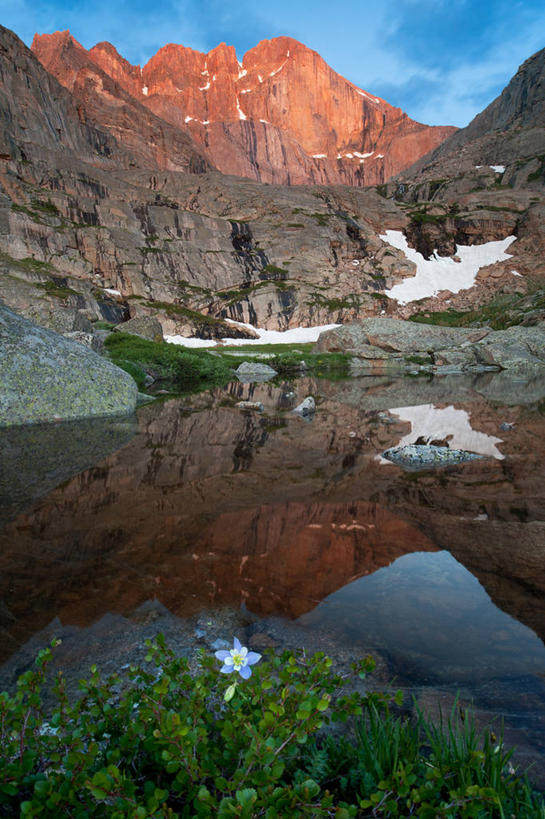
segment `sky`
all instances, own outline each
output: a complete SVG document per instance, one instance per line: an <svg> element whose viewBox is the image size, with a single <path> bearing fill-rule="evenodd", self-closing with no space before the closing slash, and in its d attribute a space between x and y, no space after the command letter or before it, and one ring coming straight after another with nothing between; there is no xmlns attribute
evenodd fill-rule
<svg viewBox="0 0 545 819"><path fill-rule="evenodd" d="M172 41L206 52L222 42L235 46L239 59L261 40L283 35L291 36L317 51L335 71L362 88L405 110L412 118L427 124L464 126L499 94L524 60L545 46L545 2L541 0L311 0L275 0L270 4L253 0L155 0L0 0L0 23L14 31L29 46L35 32L46 33L67 29L87 48L107 39L130 63L143 65L162 46Z"/></svg>

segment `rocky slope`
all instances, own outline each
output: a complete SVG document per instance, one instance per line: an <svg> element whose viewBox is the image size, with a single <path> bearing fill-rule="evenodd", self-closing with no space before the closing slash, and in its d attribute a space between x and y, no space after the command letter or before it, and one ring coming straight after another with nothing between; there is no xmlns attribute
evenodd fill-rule
<svg viewBox="0 0 545 819"><path fill-rule="evenodd" d="M67 34L38 41L44 59L59 74L72 65L63 80L73 91L63 88L15 36L0 30L0 69L5 80L1 101L0 142L6 149L0 160L0 299L29 318L53 329L72 330L80 315L115 323L138 315L157 315L166 334L225 335L225 317L272 329L350 321L373 315L407 316L424 308L440 310L447 306L465 309L489 300L499 291L522 296L542 273L543 198L538 187L497 185L492 169L483 174L487 184L466 193L452 192L442 199L442 184L407 182L401 195L398 182L376 188L267 185L218 173L188 134L152 113L146 106L155 95L131 96L140 75L104 44L87 53ZM456 244L471 245L516 236L504 261L482 266L473 285L453 297L446 289L423 304L418 301L402 306L384 293L415 274L415 265L400 248L382 239L387 229L405 232L411 245L428 256L435 247L445 254L456 254ZM257 71L247 54L243 79ZM160 71L156 61L152 82L168 82ZM422 190L433 202L417 202ZM311 59L304 48L297 60ZM291 72L288 63L277 76ZM332 72L317 61L321 72Z"/></svg>
<svg viewBox="0 0 545 819"><path fill-rule="evenodd" d="M206 54L172 43L162 48L143 68L127 63L110 43L99 43L87 52L67 31L35 36L32 48L45 67L86 107L96 112L130 96L200 144L220 172L281 184L328 184L371 185L383 182L438 145L456 129L448 127L429 127L411 120L405 113L357 87L333 71L318 54L292 38L280 37L262 42L246 53L239 64L234 48L223 43ZM130 133L111 123L121 141L130 143L136 130L140 130L139 120L132 121ZM166 156L159 163L163 168Z"/></svg>

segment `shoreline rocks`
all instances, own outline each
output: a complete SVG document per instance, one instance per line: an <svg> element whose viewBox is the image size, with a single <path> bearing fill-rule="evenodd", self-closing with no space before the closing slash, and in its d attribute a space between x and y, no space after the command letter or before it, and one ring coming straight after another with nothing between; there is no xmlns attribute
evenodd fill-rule
<svg viewBox="0 0 545 819"><path fill-rule="evenodd" d="M426 372L443 374L508 370L521 375L534 375L545 370L545 322L532 327L517 326L495 331L487 327L477 328L452 328L387 318L369 318L359 322L338 327L321 334L314 348L315 352L343 352L353 356L350 369L352 375L387 372L408 373Z"/></svg>
<svg viewBox="0 0 545 819"><path fill-rule="evenodd" d="M0 427L46 422L131 414L136 409L137 387L131 376L84 345L36 325L0 303Z"/></svg>

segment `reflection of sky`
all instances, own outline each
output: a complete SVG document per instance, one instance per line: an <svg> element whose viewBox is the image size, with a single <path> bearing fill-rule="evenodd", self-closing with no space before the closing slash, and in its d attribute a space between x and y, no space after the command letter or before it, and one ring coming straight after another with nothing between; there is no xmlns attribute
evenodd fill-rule
<svg viewBox="0 0 545 819"><path fill-rule="evenodd" d="M476 578L447 552L435 553L416 552L399 558L390 566L350 583L321 602L316 608L299 619L301 625L327 633L340 643L353 646L356 653L360 644L363 651L370 646L388 655L401 682L456 682L545 671L545 648L534 632L496 607Z"/></svg>
<svg viewBox="0 0 545 819"><path fill-rule="evenodd" d="M426 405L412 406L390 409L390 413L396 415L401 421L407 421L411 423L411 431L399 441L396 446L403 447L414 443L421 437L428 441L448 438L450 448L463 450L500 459L505 457L498 449L496 444L501 443L502 439L476 431L471 426L468 411L450 406L440 409L431 404Z"/></svg>

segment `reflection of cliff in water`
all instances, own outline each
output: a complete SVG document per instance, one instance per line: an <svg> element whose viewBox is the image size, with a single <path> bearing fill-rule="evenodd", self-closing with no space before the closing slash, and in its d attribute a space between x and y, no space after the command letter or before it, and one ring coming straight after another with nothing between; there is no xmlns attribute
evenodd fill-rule
<svg viewBox="0 0 545 819"><path fill-rule="evenodd" d="M499 445L505 460L483 460L435 473L404 473L397 467L380 463L375 456L411 431L408 424L384 411L387 406L447 405L445 380L435 387L418 382L414 388L364 379L341 385L301 383L296 401L308 391L324 395L312 424L282 410L291 399L270 384L252 388L252 398L265 403L266 415L248 414L231 407L229 392L195 398L201 409L186 413L180 400L146 407L139 414L140 433L121 450L61 486L0 531L0 622L9 641L3 640L7 654L56 615L64 622L86 625L107 611L128 612L155 595L174 613L189 614L205 607L244 604L255 613L298 616L355 577L371 572L409 551L447 549L478 577L496 603L545 637L545 562L541 558L545 545L545 419L533 407L501 406L487 402L471 381L456 380L455 386L461 401L451 403L468 411L474 430L504 439ZM499 434L500 424L506 420L516 424L509 433ZM232 398L248 397L248 386L238 386Z"/></svg>

